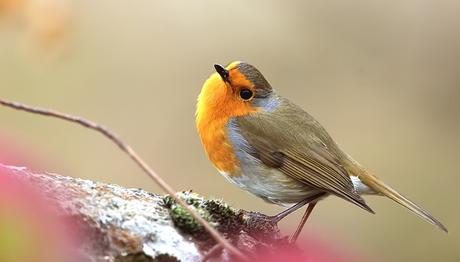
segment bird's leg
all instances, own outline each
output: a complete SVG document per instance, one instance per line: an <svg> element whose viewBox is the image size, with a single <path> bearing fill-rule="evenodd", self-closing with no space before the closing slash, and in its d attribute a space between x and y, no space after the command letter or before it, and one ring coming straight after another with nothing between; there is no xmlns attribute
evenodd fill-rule
<svg viewBox="0 0 460 262"><path fill-rule="evenodd" d="M291 243L295 243L303 228L308 218L312 212L317 202L310 202L297 228L290 241Z"/></svg>
<svg viewBox="0 0 460 262"><path fill-rule="evenodd" d="M308 197L300 202L290 207L285 210L274 216L270 217L273 223L277 223L285 217L298 209L311 202L325 195L327 193L322 192Z"/></svg>
<svg viewBox="0 0 460 262"><path fill-rule="evenodd" d="M307 198L307 199L304 200L284 210L276 215L270 217L272 221L272 222L277 223L288 215L302 207L310 202L311 200Z"/></svg>

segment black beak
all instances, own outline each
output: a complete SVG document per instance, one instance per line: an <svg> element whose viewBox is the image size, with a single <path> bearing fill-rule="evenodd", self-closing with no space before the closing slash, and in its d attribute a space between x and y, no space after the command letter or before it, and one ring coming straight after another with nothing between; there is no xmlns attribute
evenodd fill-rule
<svg viewBox="0 0 460 262"><path fill-rule="evenodd" d="M214 67L216 71L221 77L225 82L229 83L229 72L222 66L218 64L214 64Z"/></svg>

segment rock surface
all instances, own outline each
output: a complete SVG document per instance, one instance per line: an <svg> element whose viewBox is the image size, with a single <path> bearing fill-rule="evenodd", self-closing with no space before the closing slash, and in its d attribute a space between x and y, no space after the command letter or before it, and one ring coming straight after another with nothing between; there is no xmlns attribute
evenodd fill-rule
<svg viewBox="0 0 460 262"><path fill-rule="evenodd" d="M124 188L120 186L46 173L37 173L23 168L0 165L0 171L4 171L14 178L32 185L42 193L51 203L56 214L70 223L79 236L77 243L74 247L83 261L200 261L216 243L187 212L173 201L171 197L150 193L140 189ZM287 239L281 236L276 225L272 224L266 216L258 213L236 210L219 200L207 200L190 191L177 194L192 206L238 248L244 252L254 252L258 250L275 250L279 246L287 246ZM230 257L226 251L218 252L208 261L229 261Z"/></svg>

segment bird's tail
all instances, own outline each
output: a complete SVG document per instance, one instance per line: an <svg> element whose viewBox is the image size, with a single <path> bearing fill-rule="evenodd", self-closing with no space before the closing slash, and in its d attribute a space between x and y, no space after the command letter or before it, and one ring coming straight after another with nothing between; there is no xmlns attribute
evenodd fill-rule
<svg viewBox="0 0 460 262"><path fill-rule="evenodd" d="M424 209L413 202L386 184L374 175L368 173L364 168L360 167L358 163L355 162L354 168L353 166L350 170L352 174L358 176L361 181L370 188L378 194L384 195L399 204L410 210L426 221L436 226L443 231L447 233L448 231L446 227L439 221L430 214Z"/></svg>

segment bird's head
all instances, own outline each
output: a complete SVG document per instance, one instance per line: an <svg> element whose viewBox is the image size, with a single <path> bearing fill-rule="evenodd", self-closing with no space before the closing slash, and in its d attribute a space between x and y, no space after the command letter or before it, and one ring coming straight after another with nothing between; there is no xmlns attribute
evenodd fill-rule
<svg viewBox="0 0 460 262"><path fill-rule="evenodd" d="M214 65L216 72L211 75L204 84L198 99L197 110L196 114L198 123L201 118L208 116L213 116L213 118L218 118L222 117L227 119L231 117L241 116L262 110L271 106L270 102L273 94L273 90L271 86L258 69L251 65L243 62L235 61L224 67L218 64Z"/></svg>

